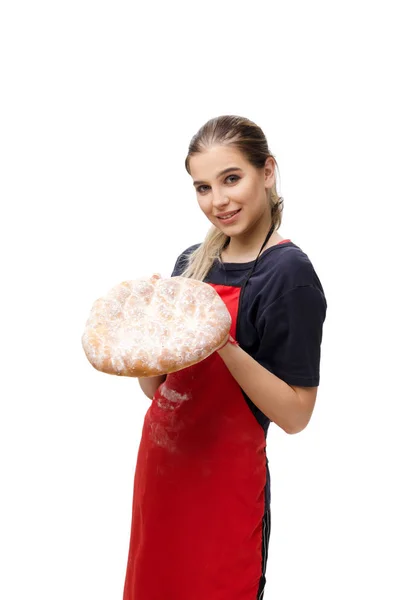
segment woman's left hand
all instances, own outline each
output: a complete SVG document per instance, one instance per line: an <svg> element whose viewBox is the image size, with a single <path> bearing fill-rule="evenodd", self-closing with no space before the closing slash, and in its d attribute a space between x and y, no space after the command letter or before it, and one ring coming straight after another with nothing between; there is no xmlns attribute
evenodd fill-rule
<svg viewBox="0 0 397 600"><path fill-rule="evenodd" d="M227 344L227 343L229 340L230 333L228 333L217 348L216 351L217 351Z"/></svg>

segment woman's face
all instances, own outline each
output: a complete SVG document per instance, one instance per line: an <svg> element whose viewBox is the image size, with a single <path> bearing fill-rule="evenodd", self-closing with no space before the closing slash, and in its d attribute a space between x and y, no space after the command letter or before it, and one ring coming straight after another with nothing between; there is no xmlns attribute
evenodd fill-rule
<svg viewBox="0 0 397 600"><path fill-rule="evenodd" d="M240 235L248 231L260 221L269 219L269 207L267 197L267 189L274 185L274 161L271 156L267 160L264 168L260 169L253 167L239 150L230 146L215 145L191 157L189 166L200 207L212 224L229 236ZM238 211L236 215L226 220L220 217Z"/></svg>

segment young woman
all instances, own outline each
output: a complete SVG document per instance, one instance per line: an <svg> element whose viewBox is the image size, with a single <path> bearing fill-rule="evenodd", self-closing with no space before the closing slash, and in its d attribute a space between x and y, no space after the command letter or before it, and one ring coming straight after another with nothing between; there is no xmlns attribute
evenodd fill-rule
<svg viewBox="0 0 397 600"><path fill-rule="evenodd" d="M207 122L192 139L185 165L192 178L200 208L213 225L204 242L190 247L179 256L172 274L202 280L215 288L227 306L232 318L230 337L220 349L198 364L167 376L140 379L141 388L153 402L146 414L135 474L131 537L123 600L257 600L263 598L270 529L270 481L266 448L266 434L271 420L289 434L300 432L307 426L314 408L319 380L320 348L327 304L320 281L308 257L296 244L279 236L283 200L276 192L275 162L262 130L251 121L235 116L223 116Z"/></svg>

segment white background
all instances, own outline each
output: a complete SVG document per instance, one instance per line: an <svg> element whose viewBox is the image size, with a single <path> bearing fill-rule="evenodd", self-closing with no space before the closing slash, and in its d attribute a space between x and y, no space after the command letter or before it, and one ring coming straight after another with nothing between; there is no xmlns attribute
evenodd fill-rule
<svg viewBox="0 0 397 600"><path fill-rule="evenodd" d="M308 253L325 288L329 308L324 329L320 390L312 421L304 432L290 437L273 424L268 436L273 515L265 600L395 599L396 524L395 375L395 246L393 242L396 193L395 32L391 1L275 2L232 1L184 3L71 0L65 2L5 0L0 15L1 89L1 347L1 423L0 597L5 600L121 600L129 542L133 476L144 414L150 404L135 380L100 374L87 362L80 339L93 301L121 281L158 273L169 275L180 252L201 241L210 225L198 208L191 180L183 166L190 138L205 121L221 114L239 114L256 121L263 129L280 168L279 191L286 202L282 232Z"/></svg>

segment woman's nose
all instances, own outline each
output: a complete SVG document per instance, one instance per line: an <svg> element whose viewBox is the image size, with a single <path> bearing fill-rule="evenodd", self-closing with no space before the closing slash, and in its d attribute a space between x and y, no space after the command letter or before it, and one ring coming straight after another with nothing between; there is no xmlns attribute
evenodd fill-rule
<svg viewBox="0 0 397 600"><path fill-rule="evenodd" d="M229 203L229 199L223 194L219 192L214 192L213 195L213 205L218 208L218 207L222 207L227 205Z"/></svg>

